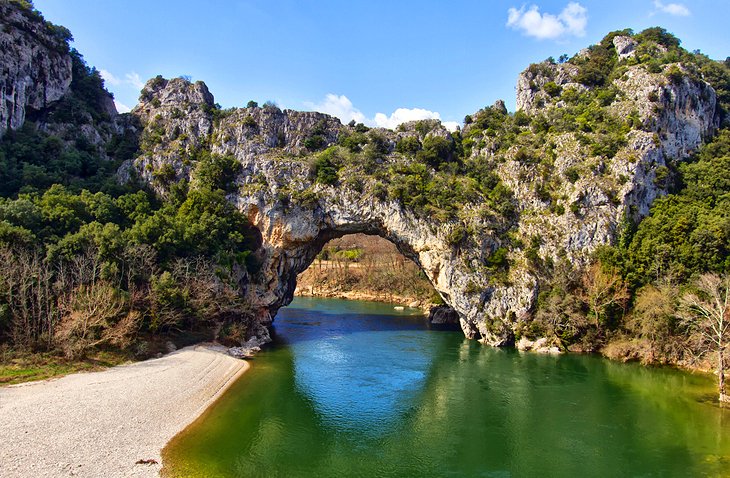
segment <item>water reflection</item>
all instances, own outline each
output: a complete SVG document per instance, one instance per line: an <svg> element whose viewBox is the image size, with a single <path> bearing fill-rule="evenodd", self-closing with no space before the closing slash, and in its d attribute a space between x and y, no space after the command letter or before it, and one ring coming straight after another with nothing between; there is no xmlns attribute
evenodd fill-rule
<svg viewBox="0 0 730 478"><path fill-rule="evenodd" d="M389 309L385 315L383 306L370 307L364 315L362 308L338 310L334 305L352 307L352 301L328 303L322 311L319 307L319 302L309 299L285 310L277 319L277 333L289 342L293 356L295 388L312 404L323 425L336 433L351 433L361 437L376 438L392 431L392 426L412 408L424 385L432 361L436 338L433 334L423 334L423 320L414 319L414 311L404 311L395 316Z"/></svg>
<svg viewBox="0 0 730 478"><path fill-rule="evenodd" d="M701 399L714 388L708 377L614 363L590 356L545 356L492 349L464 339L457 333L428 332L422 319L395 314L382 305L344 304L342 313L337 312L337 303L310 301L285 310L275 322L282 345L257 357L255 365L201 420L174 441L163 454L172 476L296 476L329 477L352 476L527 476L728 476L730 445L727 427L727 413Z"/></svg>

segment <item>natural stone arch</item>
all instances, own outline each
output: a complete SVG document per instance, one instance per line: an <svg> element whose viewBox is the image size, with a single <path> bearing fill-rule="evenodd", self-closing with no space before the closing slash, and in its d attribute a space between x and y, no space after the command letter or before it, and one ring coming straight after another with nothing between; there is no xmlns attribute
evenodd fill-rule
<svg viewBox="0 0 730 478"><path fill-rule="evenodd" d="M467 338L476 338L493 345L505 345L513 339L512 331L505 319L529 311L536 294L536 283L529 279L517 286L497 286L489 284L489 278L467 266L471 261L482 262L491 254L498 243L497 239L487 236L465 248L457 247L446 240L455 223L435 223L417 216L393 201L385 201L344 188L316 186L322 194L316 204L305 206L297 205L285 207L279 202L266 200L268 195L238 196L238 206L261 232L263 243L258 253L262 266L258 277L253 278L259 287L249 290L249 300L268 310L272 319L279 308L291 302L296 286L296 276L307 269L327 242L349 234L360 233L379 236L393 243L401 254L415 263L423 272L445 303L458 313L462 330ZM260 158L254 166L261 169L262 163Z"/></svg>
<svg viewBox="0 0 730 478"><path fill-rule="evenodd" d="M409 205L408 197L391 193L388 175L396 168L421 167L436 175L438 165L398 150L397 144L417 140L420 146L429 141L457 143L437 119L401 125L397 130L371 129L363 146L376 154L349 155L340 163L334 179L314 176L312 167L325 153L349 149L343 140L367 130L361 125L344 125L329 115L280 109L273 105L220 111L204 83L158 77L148 82L133 114L152 139L139 157L120 168L120 178L139 177L164 196L166 188L155 181L155 171L162 167L174 171L174 179L195 181L195 154L202 150L235 158L241 169L228 197L261 233L263 245L255 252L262 269L240 281L245 298L258 312L258 325L267 325L280 307L291 301L297 273L307 268L327 239L354 232L381 235L420 266L444 301L458 313L465 336L493 345L509 344L536 302L540 270L536 264L566 261L578 271L589 263L597 247L614 242L626 220L638 220L648 213L653 200L667 192L667 185L657 179L669 160L681 160L715 132L719 120L716 94L710 85L690 77L667 85L663 74L653 74L636 65L613 84L622 93L605 111L619 120L638 111L638 126L625 134L625 144L609 158L588 148L574 132L552 132L536 151L549 159L541 169L514 144L498 155L497 140L475 122L465 124L460 136L473 142L466 160L485 160L502 189L477 191L444 215ZM530 116L561 107L532 100L540 95L530 86L546 84L548 76L558 78L567 87L574 73L568 66L543 63L536 74L529 68L518 80L518 105ZM503 101L474 115L508 115ZM568 172L578 166L586 173L570 181ZM663 107L656 111L650 97L663 97ZM547 180L554 182L549 200L543 187ZM500 202L489 202L494 191L501 191ZM253 332L267 339L267 330L260 326ZM503 261L492 260L499 250ZM495 275L494 263L503 267ZM543 78L541 71L553 72Z"/></svg>

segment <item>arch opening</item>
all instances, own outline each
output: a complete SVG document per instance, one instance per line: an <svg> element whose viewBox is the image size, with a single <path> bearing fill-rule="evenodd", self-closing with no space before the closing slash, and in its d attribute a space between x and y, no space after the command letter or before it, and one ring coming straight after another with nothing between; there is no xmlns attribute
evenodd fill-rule
<svg viewBox="0 0 730 478"><path fill-rule="evenodd" d="M402 306L422 309L427 313L434 307L445 304L418 263L400 252L394 244L378 235L361 233L353 233L332 239L324 244L309 267L297 275L294 296L301 296L370 300L391 303L396 307Z"/></svg>

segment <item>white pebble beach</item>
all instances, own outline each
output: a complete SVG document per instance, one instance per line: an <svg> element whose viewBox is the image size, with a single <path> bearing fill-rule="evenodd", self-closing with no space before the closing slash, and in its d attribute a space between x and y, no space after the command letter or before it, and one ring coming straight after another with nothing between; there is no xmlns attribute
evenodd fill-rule
<svg viewBox="0 0 730 478"><path fill-rule="evenodd" d="M198 345L184 348L160 358L116 367L100 372L78 373L59 378L4 387L0 388L0 474L4 478L25 477L145 477L158 476L162 466L160 453L165 444L203 413L249 366L246 362L227 355L222 348L211 345ZM140 460L154 460L157 464L136 464Z"/></svg>

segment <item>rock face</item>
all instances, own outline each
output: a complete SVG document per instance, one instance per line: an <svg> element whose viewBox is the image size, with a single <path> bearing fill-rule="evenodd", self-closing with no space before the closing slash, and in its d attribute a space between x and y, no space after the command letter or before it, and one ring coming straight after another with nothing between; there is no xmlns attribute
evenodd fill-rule
<svg viewBox="0 0 730 478"><path fill-rule="evenodd" d="M431 325L443 326L460 325L460 319L458 313L450 307L446 306L439 306L431 308L428 319Z"/></svg>
<svg viewBox="0 0 730 478"><path fill-rule="evenodd" d="M618 55L619 60L623 60L635 55L635 50L637 46L637 42L632 38L628 36L622 36L620 35L613 38L613 43L616 51Z"/></svg>
<svg viewBox="0 0 730 478"><path fill-rule="evenodd" d="M717 98L714 90L709 84L685 74L681 65L666 65L661 73L650 73L641 65L628 66L624 74L612 83L617 92L616 97L605 109L621 121L633 116L641 126L626 133L625 143L611 158L593 152L581 144L581 137L573 133L548 134L548 140L555 146L550 153L554 155L553 178L562 176L553 195L562 198L575 214L545 215L546 200L537 194L534 185L539 179L533 175L526 182L522 164L513 160L502 163L500 175L515 193L522 208L519 228L527 237L538 236L542 239L539 252L542 257L556 258L563 254L575 264L584 265L597 246L611 243L621 232L622 223L636 221L649 213L650 206L657 197L666 194L669 183L666 179L668 162L686 158L714 133L719 125ZM551 64L546 62L530 68L521 74L517 86L518 109L531 114L559 115L566 106L561 97L551 98L542 87L551 80L564 90L572 89L578 93L588 90L585 86L575 82L576 68L568 64ZM635 41L627 37L617 37L619 45L629 48ZM671 81L667 74L674 67L683 72L680 78ZM565 180L572 172L576 177Z"/></svg>
<svg viewBox="0 0 730 478"><path fill-rule="evenodd" d="M44 110L62 98L69 89L72 79L72 62L62 30L56 29L29 10L17 7L9 2L0 2L0 9L0 85L0 137L9 129L18 129L23 125L27 116Z"/></svg>
<svg viewBox="0 0 730 478"><path fill-rule="evenodd" d="M27 121L31 121L38 130L61 139L66 146L73 148L81 138L101 156L110 159L107 148L114 135L128 134L135 135L135 119L127 115L119 117L112 96L101 85L94 91L86 87L81 95L75 87L74 74L85 76L99 73L87 68L80 55L70 52L68 42L71 38L70 31L46 21L39 12L18 2L4 0L0 4L0 97L0 138L8 131L20 129ZM80 107L78 103L86 103L86 108ZM68 104L76 104L72 109Z"/></svg>
<svg viewBox="0 0 730 478"><path fill-rule="evenodd" d="M579 267L586 264L597 246L613 242L620 233L622 221L646 215L653 200L666 191L665 173L667 161L684 158L715 132L718 124L716 92L707 84L686 75L670 80L666 73L649 73L641 66L628 66L624 75L614 81L616 95L605 106L605 113L635 124L612 153L589 149L576 133L548 133L544 140L551 169L542 172L521 160L518 144L497 161L494 143L486 131L471 150L471 158L495 158L495 173L514 192L515 213L501 226L478 211L478 204L463 206L458 219L438 220L422 216L378 191L377 181L364 170L386 171L410 161L394 148L404 138L454 140L438 122L404 125L396 130L371 130L381 154L373 156L372 164L354 166L333 183L315 181L313 149L323 149L346 137L355 137L356 129L324 114L281 110L273 105L220 111L204 84L180 79L152 79L142 92L142 102L132 111L145 128L142 139L145 152L123 170L133 171L164 195L167 189L158 172L164 167L177 180L194 180L194 152L204 147L216 154L233 156L242 167L230 199L260 231L263 245L256 253L262 267L241 288L259 312L262 341L268 338L263 327L269 324L279 308L292 301L297 275L308 267L328 240L352 233L376 234L394 243L399 251L422 269L438 293L454 312L465 335L492 345L512 344L519 321L535 306L540 281L530 262L568 260ZM579 70L572 64L546 64L530 67L518 80L518 108L531 115L550 115L566 106L553 90L573 88L577 94L588 89L574 79ZM496 281L486 263L499 249L507 249L511 265L506 277ZM470 230L466 241L453 240L462 226ZM554 189L549 198L539 189L547 180ZM630 42L619 41L619 50L629 56ZM506 243L504 231L509 229L512 243ZM505 115L503 103L492 108ZM528 254L526 244L533 242L536 248ZM465 138L474 126L468 124L463 131Z"/></svg>

